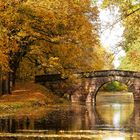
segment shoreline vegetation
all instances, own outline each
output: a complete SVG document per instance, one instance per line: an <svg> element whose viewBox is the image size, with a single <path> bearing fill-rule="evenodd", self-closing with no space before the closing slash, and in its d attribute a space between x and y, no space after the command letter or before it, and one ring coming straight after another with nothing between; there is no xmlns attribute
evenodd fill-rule
<svg viewBox="0 0 140 140"><path fill-rule="evenodd" d="M0 97L0 117L5 117L10 116L19 117L26 116L35 118L38 117L45 115L44 113L46 113L49 109L49 105L54 105L59 104L63 105L64 104L68 104L68 100L61 98L53 93L48 89L41 85L37 84L33 82L20 82L16 83L16 86L10 95L4 95Z"/></svg>

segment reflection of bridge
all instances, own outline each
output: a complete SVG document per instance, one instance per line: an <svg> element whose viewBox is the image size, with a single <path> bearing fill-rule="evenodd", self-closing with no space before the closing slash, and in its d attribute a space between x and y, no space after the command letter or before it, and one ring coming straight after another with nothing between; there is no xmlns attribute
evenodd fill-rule
<svg viewBox="0 0 140 140"><path fill-rule="evenodd" d="M81 85L83 87L87 94L82 97L83 95L82 93L81 96L79 92L74 92L76 93L72 95L72 101L77 101L81 99L86 101L87 102L94 102L96 101L96 97L97 93L101 87L105 84L109 82L117 81L126 84L128 87L129 91L133 92L134 98L134 100L140 100L140 72L129 71L117 70L105 70L101 71L98 71L86 73L81 73L82 79Z"/></svg>
<svg viewBox="0 0 140 140"><path fill-rule="evenodd" d="M139 104L135 104L135 106L132 102L131 104L124 104L119 106L115 109L113 105L113 104L108 105L108 107L103 105L94 106L90 104L85 105L71 104L69 107L68 105L65 107L59 106L59 110L57 105L55 108L54 106L50 106L50 110L45 113L47 115L39 114L41 115L35 114L38 116L25 116L14 118L14 116L10 117L11 116L5 117L0 119L0 134L1 132L0 139L2 135L2 132L5 137L7 137L5 139L2 137L3 140L7 140L9 136L8 136L4 135L5 133L9 134L9 135L16 132L13 139L14 140L25 139L21 137L21 134L19 139L15 136L19 137L19 133L24 135L22 137L26 137L28 135L30 140L31 138L30 134L36 134L36 135L33 139L33 140L37 139L39 135L43 137L43 134L47 134L45 135L51 134L55 135L55 133L60 134L60 133L61 132L57 130L63 130L62 132L63 134L65 130L68 135L68 131L77 130L83 130L87 130L93 132L92 130L98 130L95 132L102 130L123 130L124 133L126 130L128 135L129 131L132 135L134 131L140 133L140 125L139 127L140 121L140 108ZM71 133L70 135L74 134L75 135L77 133ZM83 131L81 134L85 133ZM118 116L118 118L115 117ZM88 135L90 135L89 132Z"/></svg>

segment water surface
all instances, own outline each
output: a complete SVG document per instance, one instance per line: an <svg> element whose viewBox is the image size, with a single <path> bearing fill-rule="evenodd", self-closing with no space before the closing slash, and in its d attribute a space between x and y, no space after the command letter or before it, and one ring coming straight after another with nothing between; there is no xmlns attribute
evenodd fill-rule
<svg viewBox="0 0 140 140"><path fill-rule="evenodd" d="M97 98L97 102L96 106L89 104L85 104L79 105L81 104L60 105L52 105L50 110L46 114L45 116L38 119L35 119L24 116L20 118L8 117L0 119L0 140L70 140L80 140L78 139L87 140L140 140L140 103L134 103L132 99L132 94L128 94L127 98L124 93L115 94L111 94L105 93L107 94L99 94ZM123 94L125 96L119 96Z"/></svg>

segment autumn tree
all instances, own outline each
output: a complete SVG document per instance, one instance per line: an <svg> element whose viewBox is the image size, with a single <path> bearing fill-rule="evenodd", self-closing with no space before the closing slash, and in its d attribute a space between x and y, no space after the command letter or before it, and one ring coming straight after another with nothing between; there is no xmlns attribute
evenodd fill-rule
<svg viewBox="0 0 140 140"><path fill-rule="evenodd" d="M140 57L139 51L140 51L139 43L140 37L139 39L140 33L140 27L139 29L140 23L139 19L140 17L140 2L136 0L127 0L125 1L121 0L115 1L117 0L113 0L107 1L109 0L104 0L104 4L103 2L104 7L111 7L115 6L119 7L121 16L120 15L120 19L117 19L116 22L122 22L123 25L125 29L124 32L123 36L124 40L121 44L121 47L125 50L126 54L126 56L120 60L122 60L122 62L120 68L123 69L130 70L134 70L139 71L140 69L139 63Z"/></svg>
<svg viewBox="0 0 140 140"><path fill-rule="evenodd" d="M130 70L135 71L140 71L140 62L139 64L140 60L140 43L137 39L137 42L130 44L132 45L127 47L129 47L129 50L126 51L126 56L121 59L121 62L120 69Z"/></svg>
<svg viewBox="0 0 140 140"><path fill-rule="evenodd" d="M18 4L8 1L1 0L0 3L0 36L0 85L1 93L8 93L10 91L9 86L10 86L9 79L10 75L9 72L11 71L10 66L11 58L11 54L16 52L18 47L17 46L16 40L12 34L14 34L13 26L14 28L14 25L16 29L16 27L15 22L14 22L17 16L16 13L16 5L13 4ZM11 8L11 5L15 6L15 8Z"/></svg>
<svg viewBox="0 0 140 140"><path fill-rule="evenodd" d="M140 67L139 63L140 59L140 36L140 28L139 30L140 22L139 20L140 16L140 2L135 1L131 1L129 5L130 5L128 11L127 9L126 18L124 20L124 25L125 29L124 36L125 37L124 48L126 52L126 57L123 58L122 61L120 68L123 69L131 70L140 71Z"/></svg>
<svg viewBox="0 0 140 140"><path fill-rule="evenodd" d="M115 55L110 51L108 47L102 47L100 50L100 59L102 59L103 63L103 68L101 69L106 70L114 69L114 65L113 62Z"/></svg>
<svg viewBox="0 0 140 140"><path fill-rule="evenodd" d="M24 70L29 62L32 63L34 68L37 68L37 72L41 70L44 73L49 72L66 73L77 71L89 71L103 68L104 64L102 57L102 53L100 53L101 47L99 40L98 31L98 10L96 6L89 0L83 0L79 1L75 0L44 0L40 1L28 0L23 1L21 0L0 0L0 10L1 12L0 17L1 29L4 31L1 31L2 36L0 41L7 44L2 44L0 55L0 63L2 72L6 70L8 76L11 72L10 76L13 80L12 81L13 85L15 82L15 78L17 71L22 67Z"/></svg>
<svg viewBox="0 0 140 140"><path fill-rule="evenodd" d="M100 69L102 68L104 64L100 51L101 49L98 37L98 12L97 7L91 7L91 1L70 1L66 0L61 2L56 0L57 1L51 1L47 2L47 5L44 9L44 5L46 5L46 1L36 3L32 1L28 1L24 6L25 9L31 9L23 12L30 20L31 30L33 36L36 40L34 44L30 48L32 49L26 55L25 59L29 58L28 61L34 62L37 67L38 65L39 71L46 72L68 73L71 71L80 71L87 70L85 71ZM21 68L20 72L25 71L27 72L23 67L24 59L21 63ZM33 10L35 15L31 15L31 10Z"/></svg>
<svg viewBox="0 0 140 140"><path fill-rule="evenodd" d="M52 1L47 1L38 1L37 3L33 1L28 1L25 5L34 11L34 12L39 19L36 18L32 20L31 19L32 29L34 36L37 40L37 44L35 44L30 52L30 54L36 55L35 58L38 58L38 62L44 70L49 71L56 71L65 72L66 70L83 69L87 70L91 69L93 70L98 68L99 70L103 65L103 63L98 63L97 60L100 60L98 56L98 50L101 48L99 43L98 34L98 11L96 6L92 7L91 4L92 4L90 0L86 1L85 0L81 1L68 0L62 1L58 0ZM40 48L38 53L35 48L39 48ZM31 13L26 13L27 16Z"/></svg>

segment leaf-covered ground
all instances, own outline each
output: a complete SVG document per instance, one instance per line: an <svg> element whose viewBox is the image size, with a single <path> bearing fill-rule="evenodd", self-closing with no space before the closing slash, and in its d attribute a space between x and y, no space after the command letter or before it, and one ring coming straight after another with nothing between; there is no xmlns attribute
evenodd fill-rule
<svg viewBox="0 0 140 140"><path fill-rule="evenodd" d="M49 109L49 105L51 104L61 103L65 103L65 100L55 95L50 91L41 85L33 83L34 82L28 82L26 83L17 83L16 86L11 95L4 95L0 97L0 117L11 116L23 116L28 115L26 116L36 117L40 115L41 114L42 116L45 111L46 113L46 109Z"/></svg>

